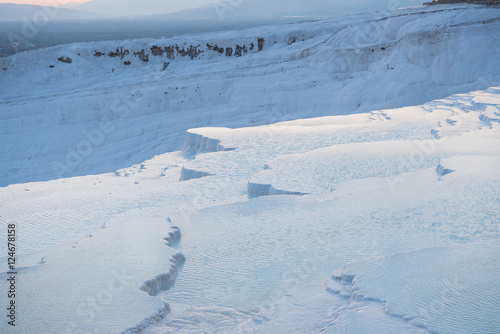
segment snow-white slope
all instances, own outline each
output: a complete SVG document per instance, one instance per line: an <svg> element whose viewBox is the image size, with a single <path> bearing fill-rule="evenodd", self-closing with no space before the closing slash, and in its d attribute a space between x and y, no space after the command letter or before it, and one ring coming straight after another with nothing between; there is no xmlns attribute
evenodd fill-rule
<svg viewBox="0 0 500 334"><path fill-rule="evenodd" d="M499 235L497 223L499 177L498 125L495 121L479 122L489 114L492 118L498 110L498 89L456 96L415 108L381 112L393 115L393 119L369 117L379 113L281 123L272 126L237 130L201 129L192 132L220 139L221 147L236 147L234 151L203 154L185 166L215 173L220 176L219 181L232 176L251 174L255 167L262 169L267 154L274 155L291 150L298 151L326 144L320 133L329 128L331 138L338 138L337 132L343 129L343 144L332 146L332 152L322 152L324 160L336 155L335 147L349 146L353 151L349 163L359 163L363 177L354 181L328 184L332 189L313 189L319 194L300 197L263 198L240 204L206 209L193 216L182 226L198 238L185 241L188 263L175 291L168 295L170 300L185 302L191 298L204 307L170 318L155 329L159 331L188 329L194 331L213 327L213 322L225 324L207 304L230 305L238 309L260 300L264 304L306 282L313 282L340 265L334 260L337 256L345 261L441 245L496 240ZM321 289L317 293L312 298L309 290L271 306L240 328L245 332L287 332L287 328L298 332L327 330L346 333L403 332L422 332L407 321L434 311L419 305L420 311L399 311L400 319L387 319L383 311L385 304L369 305L337 299ZM421 140L413 140L401 162L401 170L387 177L378 160L355 154L358 143L346 144L351 138L345 130L347 124L354 124L353 129L363 134L363 126L370 126L373 137L365 140L382 145L392 135L404 144L399 131L388 132L386 126L391 122L417 130L422 127ZM495 325L495 317L492 313L479 312L478 322L468 322L461 312L450 312L416 324L432 328L441 327L440 332L454 332L453 328L467 325L468 330L480 332ZM287 180L287 185L300 183L303 187L319 176L306 160L297 159L287 164L301 173ZM482 300L487 307L497 308L498 290L476 290L468 298ZM475 271L472 267L461 264L451 265L440 273L444 280L452 281L458 275L467 277L468 270ZM445 153L454 157L444 158L432 168L410 164L414 160L432 164L434 154L440 156L450 146L459 151ZM489 287L494 285L495 268L491 273L482 277ZM335 176L339 171L324 165L321 174ZM405 287L417 298L420 289L410 284ZM463 115L453 125L446 121L451 115ZM227 311L229 317L245 320L241 313ZM442 307L451 300L441 299L430 305ZM488 153L488 156L467 156L471 151ZM434 139L435 129L441 129L442 139ZM492 248L487 256L498 259L498 253ZM473 150L467 141L478 144L478 139L485 140ZM408 165L419 171L410 173L404 170ZM416 270L426 272L424 260ZM376 140L381 133L388 137ZM213 265L207 258L218 260ZM380 175L373 178L373 169Z"/></svg>
<svg viewBox="0 0 500 334"><path fill-rule="evenodd" d="M19 310L16 329L0 321L0 332L167 333L301 333L305 332L352 333L494 332L498 326L499 291L500 183L500 96L498 60L500 11L495 7L438 6L390 12L381 17L362 15L332 20L157 40L78 44L25 53L9 58L1 72L0 137L1 162L0 220L16 224ZM0 304L7 304L5 285L0 284ZM221 55L214 46L234 49L231 56ZM235 58L236 44L248 50ZM2 248L0 262L6 264L6 248ZM7 229L1 229L0 240L6 240ZM476 92L472 88L493 86Z"/></svg>
<svg viewBox="0 0 500 334"><path fill-rule="evenodd" d="M1 59L0 84L0 185L114 171L143 161L163 152L181 149L185 129L203 126L249 126L307 117L344 114L421 104L433 99L489 87L499 83L499 49L500 9L465 6L433 6L345 17L322 21L253 28L241 31L182 36L166 39L87 43L74 44L21 53Z"/></svg>
<svg viewBox="0 0 500 334"><path fill-rule="evenodd" d="M50 250L68 246L43 249L46 245L68 241L108 226L118 231L128 230L120 222L136 217L170 216L184 236L178 246L187 259L173 288L158 295L148 306L167 301L172 312L163 312L146 330L150 332L180 332L287 331L286 326L312 331L340 328L346 333L362 326L386 332L422 332L418 325L450 333L464 319L462 312L445 312L437 318L426 316L433 311L409 299L400 304L393 303L392 284L379 291L366 282L363 294L382 302L370 303L331 296L319 282L350 262L386 255L389 263L374 267L389 275L405 275L404 271L390 274L383 269L393 265L391 254L409 252L474 242L480 244L499 240L498 213L500 177L497 166L500 162L498 111L500 87L456 96L419 106L353 115L301 120L243 129L206 128L190 130L185 152L198 152L194 160L188 160L179 153L168 153L114 173L8 186L0 190L2 217L18 222L19 249L38 251L25 255L27 259L53 258ZM279 184L291 192L310 183L310 196L266 196L252 199L248 189L249 181L264 176L272 184ZM488 307L495 308L499 292L494 289L494 278L484 274L481 279L488 289L465 290L462 300L483 300ZM394 154L404 159L400 169L385 170L386 159L393 159L392 152L372 151L367 155L359 151L364 145L384 147L388 143L397 148ZM339 178L338 168L331 168L340 149L344 152L345 162L356 167L355 176ZM439 273L448 281L457 275L473 275L476 269L459 263L453 266ZM144 226L145 238L134 234L141 245L166 234L161 225ZM121 252L108 254L103 260L136 271L137 262L124 259ZM288 159L296 174L279 173L265 174L279 168L281 159ZM39 274L25 277L26 292L35 291L40 283ZM108 319L120 319L136 309L132 306L108 312ZM102 243L114 249L121 239L120 233L107 233ZM400 283L417 297L422 287L410 280ZM119 298L136 298L142 293L136 283ZM496 322L490 313L480 312L481 323L489 327ZM499 258L495 248L484 246L492 260ZM307 284L316 284L304 292L285 297ZM75 269L64 280L77 281L80 274ZM309 159L319 164L329 162L320 169L310 169ZM149 276L165 272L152 263ZM470 321L471 330L481 331L485 326ZM116 330L104 319L99 328ZM380 280L367 272L363 282ZM428 261L422 260L417 270L425 272ZM400 319L389 319L383 311L400 315ZM134 318L119 321L125 330ZM87 283L100 287L103 283L89 279ZM355 266L349 273L363 275ZM58 269L66 262L54 261ZM491 274L499 268L492 262ZM128 239L125 245L132 245L137 241ZM320 184L329 179L328 189ZM82 257L95 256L88 250ZM80 298L77 293L68 303ZM26 318L37 314L35 308ZM202 178L199 172L212 174ZM45 302L57 302L55 296ZM295 324L292 320L309 319ZM150 323L152 318L140 313ZM70 286L62 294L70 294ZM72 318L78 325L83 321ZM62 323L54 320L53 327Z"/></svg>
<svg viewBox="0 0 500 334"><path fill-rule="evenodd" d="M431 258L440 256L431 252L434 247L475 242L480 243L499 240L498 215L500 176L498 169L500 162L498 122L494 117L499 110L498 87L487 91L455 96L421 106L367 114L280 123L276 125L243 129L198 129L189 131L219 142L220 147L232 147L236 150L201 154L183 167L217 174L206 179L213 179L217 186L208 199L223 196L223 182L247 177L259 169L273 174L291 194L298 189L293 186L308 187L313 194L305 196L281 196L263 197L243 203L212 207L189 214L187 221L182 221L183 213L175 218L188 236L183 242L187 263L175 289L166 298L175 303L188 303L199 307L180 314L173 314L149 331L153 332L205 330L209 332L234 331L227 323L244 322L236 331L265 333L276 332L319 332L324 330L343 333L422 332L421 328L444 333L453 333L458 328L467 328L466 332L483 332L495 327L496 315L486 310L498 308L500 293L496 287L498 251L487 244L478 246L482 252L471 251L470 262L482 267L480 275L478 268L455 259L444 258L434 264L424 257L418 261L410 259L407 264L414 272L429 273L426 287L411 281L399 281L411 296L399 296L405 305L394 310L387 296L398 284L382 277L412 277L410 270L388 260L391 270L381 266L379 276L365 275L371 284L366 290L367 298L345 293L339 298L317 285L271 305L248 321L246 312L273 301L307 283L318 282L331 271L350 261L429 248ZM459 299L440 298L428 304L418 300L421 290L430 287L436 292L445 283L455 290L455 277L479 276L483 286L462 290ZM400 158L392 163L389 172L385 161L390 154L383 150L359 151L359 145L387 147L387 143L397 147ZM274 172L272 163L265 163L269 157L294 152L306 152L274 159L289 159L286 165L296 173L286 173L284 168ZM475 302L480 308L475 311L475 322L465 316L466 304ZM354 133L363 133L364 127L370 127L372 136L364 139L368 144L359 144ZM387 131L389 123L417 131L403 135L398 131ZM338 149L346 151L343 163L327 164L338 158ZM338 178L339 168L346 173L353 172L357 177ZM431 318L436 307L448 310ZM342 138L341 144L327 143L328 133L331 141ZM382 286L384 293L372 290L373 286ZM233 310L219 310L219 305L230 306ZM318 153L313 148L329 145ZM384 113L394 118L375 117ZM220 312L225 312L227 319L221 319ZM447 122L454 115L456 122ZM428 299L436 295L429 291ZM398 315L396 320L386 315ZM442 135L435 139L436 131Z"/></svg>

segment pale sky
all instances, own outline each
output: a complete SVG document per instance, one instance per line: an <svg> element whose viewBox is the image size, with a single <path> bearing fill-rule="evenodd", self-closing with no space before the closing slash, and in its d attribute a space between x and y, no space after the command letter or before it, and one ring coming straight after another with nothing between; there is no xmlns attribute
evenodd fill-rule
<svg viewBox="0 0 500 334"><path fill-rule="evenodd" d="M7 3L24 4L35 5L50 6L54 6L70 4L77 4L87 2L91 0L0 0L0 3ZM194 0L169 0L165 1L158 1L164 3L169 3L174 4L178 7L183 7L190 8L194 5L205 4L213 2L214 1L210 1L204 0L206 1Z"/></svg>
<svg viewBox="0 0 500 334"><path fill-rule="evenodd" d="M151 14L155 14L155 8L161 12L164 12L168 8L167 12L171 12L198 7L211 4L215 1L222 1L220 0L139 0L87 0L0 0L0 3L10 3L30 5L52 6L56 7L60 6L67 7L73 5L89 2L95 3L96 6L87 7L82 9L98 12L108 12L113 9L123 12L129 10L133 13L139 9L141 11L148 11L145 9L149 8L152 12Z"/></svg>
<svg viewBox="0 0 500 334"><path fill-rule="evenodd" d="M0 3L6 3L23 4L34 5L53 6L62 5L74 3L82 3L87 1L89 0L0 0Z"/></svg>

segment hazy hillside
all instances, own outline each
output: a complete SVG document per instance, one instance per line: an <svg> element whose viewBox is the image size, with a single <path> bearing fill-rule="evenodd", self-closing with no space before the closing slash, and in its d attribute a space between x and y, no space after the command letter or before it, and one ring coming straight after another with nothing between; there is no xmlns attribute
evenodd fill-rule
<svg viewBox="0 0 500 334"><path fill-rule="evenodd" d="M251 0L246 1L221 1L215 2L199 1L200 7L175 14L172 18L209 18L226 19L232 17L250 17L254 16L263 17L306 16L335 16L363 12L373 10L383 10L401 7L421 5L423 1L417 0L404 0L396 2L390 2L379 0L370 1L364 0L349 1L345 0L327 0L323 1L315 0L308 1L304 0L290 0L285 2L277 0ZM181 8L153 0L147 0L140 2L129 0L94 0L76 7L79 9L97 12L111 12L117 15L150 15L174 12Z"/></svg>
<svg viewBox="0 0 500 334"><path fill-rule="evenodd" d="M147 15L174 12L186 7L182 7L182 2L174 3L174 4L156 0L144 0L140 1L130 0L93 0L74 7L78 9L100 13L111 13L116 16L124 16ZM207 4L210 2L199 0L194 2L193 8Z"/></svg>
<svg viewBox="0 0 500 334"><path fill-rule="evenodd" d="M0 3L0 21L5 21L22 20L24 17L31 21L35 15L36 18L47 20L66 19L82 19L103 18L107 16L107 15L88 12L81 10L77 10L45 6L23 5L4 3Z"/></svg>

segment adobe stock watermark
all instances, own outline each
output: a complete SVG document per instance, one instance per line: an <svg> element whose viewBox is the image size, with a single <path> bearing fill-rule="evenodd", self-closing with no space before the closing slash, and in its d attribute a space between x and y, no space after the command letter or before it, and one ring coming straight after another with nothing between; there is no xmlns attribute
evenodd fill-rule
<svg viewBox="0 0 500 334"><path fill-rule="evenodd" d="M440 282L436 282L437 287L436 292L431 301L429 301L417 308L417 312L415 316L409 319L416 326L425 328L431 332L435 332L434 329L438 323L444 319L446 320L449 316L453 305L460 302L461 296L467 295L470 288L466 286L460 279L455 277L453 278L445 278ZM410 287L405 286L401 293L402 293L402 300L412 300L414 293Z"/></svg>
<svg viewBox="0 0 500 334"><path fill-rule="evenodd" d="M80 141L74 148L70 148L63 162L55 161L51 164L54 172L58 178L62 178L66 175L70 175L82 163L83 159L91 155L96 147L102 146L105 142L107 137L115 130L115 126L111 121L107 120L99 123L97 127L91 130L82 130L81 133L85 139Z"/></svg>
<svg viewBox="0 0 500 334"><path fill-rule="evenodd" d="M260 325L269 320L266 314L268 310L272 313L275 311L280 312L276 305L282 298L286 298L288 293L298 290L306 285L311 272L316 272L325 265L321 259L325 259L331 257L335 254L335 236L326 234L317 234L313 243L317 245L310 256L299 261L294 265L287 268L281 275L281 280L282 284L271 291L268 298L273 301L256 315L252 316L252 318L242 323L236 328L235 332L244 334L257 333L261 331Z"/></svg>
<svg viewBox="0 0 500 334"><path fill-rule="evenodd" d="M83 321L71 321L67 323L64 332L69 334L80 333L84 333L88 332L81 326L85 323L89 323L93 321L101 311L108 307L118 293L122 293L130 283L134 277L127 272L126 268L123 268L121 272L114 270L111 272L112 278L107 285L96 292L95 296L89 296L85 301L81 301L76 308L74 314Z"/></svg>
<svg viewBox="0 0 500 334"><path fill-rule="evenodd" d="M274 123L257 127L258 131L257 135L251 137L244 147L239 147L235 150L244 150L245 154L244 156L245 160L241 164L250 163L260 163L263 169L266 161L262 158L261 146L268 142L272 142L276 136L286 129L285 125L278 123L286 119L287 112L272 106L270 114ZM233 181L229 175L222 178L211 178L207 179L206 183L202 189L196 192L184 208L178 209L183 220L187 222L191 219L192 211L213 205L214 202L224 197L225 185L229 184Z"/></svg>
<svg viewBox="0 0 500 334"><path fill-rule="evenodd" d="M396 174L386 179L387 184L392 192L396 191L398 185L405 183L410 176L408 173L412 170L417 170L422 165L424 161L439 153L438 147L443 144L446 138L439 139L437 138L427 140L419 140L415 141L416 148L411 151L408 155L400 160Z"/></svg>
<svg viewBox="0 0 500 334"><path fill-rule="evenodd" d="M410 170L420 170L427 160L435 158L444 158L448 155L441 150L452 137L467 131L468 127L480 120L483 124L491 126L491 120L485 113L476 111L477 105L473 104L469 105L460 103L456 106L460 109L450 109L443 117L436 127L431 130L433 138L425 140L414 140L415 148L408 153L405 157L401 158L397 172L386 180L390 190L394 192L398 186L404 183L410 176ZM475 88L480 89L484 89L494 86L494 82L488 78L481 77L473 83ZM426 105L429 109L443 109L448 107L439 103L432 102ZM490 108L490 112L495 116L498 112L498 107L493 105L489 105L485 108ZM455 95L448 98L456 104ZM439 169L438 164L435 169Z"/></svg>
<svg viewBox="0 0 500 334"><path fill-rule="evenodd" d="M31 17L23 17L22 22L21 35L10 31L7 35L7 39L16 53L22 45L27 46L34 47L32 40L37 36L41 28L45 26L59 14L60 10L59 6L63 5L65 1L51 0L44 0L39 3L40 9L34 13Z"/></svg>
<svg viewBox="0 0 500 334"><path fill-rule="evenodd" d="M240 6L243 1L244 0L225 0L223 1L216 1L212 2L212 6L216 12L218 17L221 21L225 19L225 16L229 13L234 12L238 6Z"/></svg>
<svg viewBox="0 0 500 334"><path fill-rule="evenodd" d="M70 177L85 160L99 147L103 146L108 138L116 129L114 121L108 118L105 118L92 129L90 130L85 129L81 131L82 139L75 146L70 148L66 154L64 160L60 161L53 161L52 168L57 178ZM135 110L141 106L141 102L146 97L147 93L155 90L158 86L157 81L163 78L165 74L157 72L152 68L148 68L149 74L144 79L141 85L125 97L117 98L110 104L110 112L118 119L125 119Z"/></svg>

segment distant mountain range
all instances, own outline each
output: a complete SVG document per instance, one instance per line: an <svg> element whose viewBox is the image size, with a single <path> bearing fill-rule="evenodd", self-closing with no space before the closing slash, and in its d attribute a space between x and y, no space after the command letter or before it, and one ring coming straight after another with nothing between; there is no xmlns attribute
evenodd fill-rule
<svg viewBox="0 0 500 334"><path fill-rule="evenodd" d="M334 16L378 10L394 9L396 7L403 7L421 5L423 0L402 0L395 2L384 0L289 0L285 1L279 0L251 0L215 1L206 6L207 0L200 0L191 3L200 7L174 12L183 7L155 0L143 0L139 2L135 0L93 0L73 8L94 12L109 13L119 16L150 15L173 13L168 16L179 19L220 19L244 17L261 17L272 18L290 16Z"/></svg>
<svg viewBox="0 0 500 334"><path fill-rule="evenodd" d="M87 12L87 11L53 7L46 6L24 5L5 3L1 3L0 6L0 21L12 21L25 19L38 21L58 19L85 19L104 18L108 16L100 13Z"/></svg>
<svg viewBox="0 0 500 334"><path fill-rule="evenodd" d="M179 11L186 8L185 3L183 6L182 1L175 1L143 0L139 1L135 0L92 0L74 7L74 9L82 10L99 13L107 13L114 16L130 16L149 15L170 13ZM192 8L197 8L211 2L208 0L192 0L190 3Z"/></svg>
<svg viewBox="0 0 500 334"><path fill-rule="evenodd" d="M37 20L68 19L89 19L124 16L153 16L173 20L199 19L210 20L233 20L253 18L277 18L299 16L335 16L380 10L394 9L396 7L403 7L421 5L423 0L401 0L394 3L390 1L382 0L290 0L286 2L279 0L218 1L205 6L207 0L196 0L192 5L200 4L200 7L179 11L182 5L175 5L155 0L143 0L139 2L135 0L95 0L68 8L59 8L42 6L7 4L0 4L0 21L12 21L26 18L31 19L36 16Z"/></svg>

